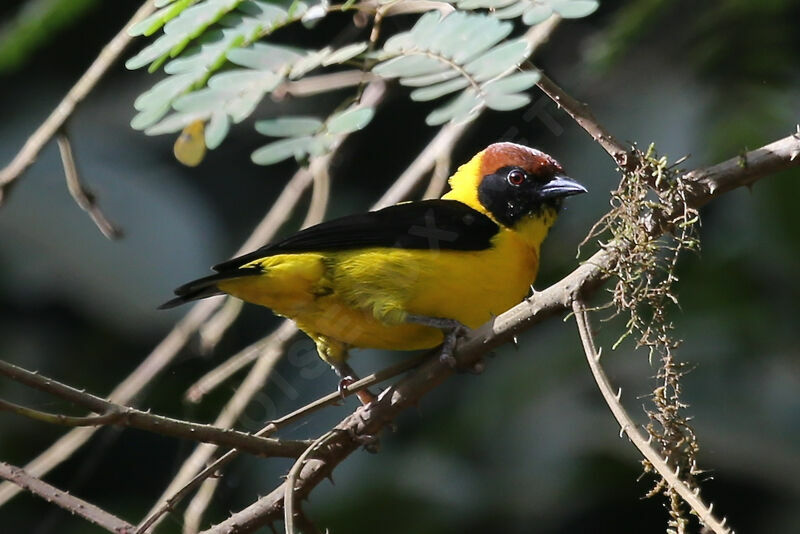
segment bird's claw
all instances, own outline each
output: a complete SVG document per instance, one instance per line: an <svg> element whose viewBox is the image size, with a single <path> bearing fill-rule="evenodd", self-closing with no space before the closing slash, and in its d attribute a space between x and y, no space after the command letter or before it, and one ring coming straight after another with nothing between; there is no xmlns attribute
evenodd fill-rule
<svg viewBox="0 0 800 534"><path fill-rule="evenodd" d="M356 381L353 377L348 375L341 378L337 386L337 390L342 400L345 399L348 391L348 387Z"/></svg>
<svg viewBox="0 0 800 534"><path fill-rule="evenodd" d="M354 377L348 375L342 378L339 383L337 389L342 401L344 400L349 392L349 386L350 386L357 381ZM368 405L376 399L376 396L371 393L368 389L362 389L355 392L355 394L364 406Z"/></svg>
<svg viewBox="0 0 800 534"><path fill-rule="evenodd" d="M442 347L440 353L440 361L449 367L453 368L457 367L457 361L454 356L455 349L459 338L464 336L471 332L469 328L457 320L448 318L431 317L422 315L409 314L406 318L407 322L418 324L441 330L444 336Z"/></svg>
<svg viewBox="0 0 800 534"><path fill-rule="evenodd" d="M466 336L470 331L470 329L464 325L454 320L452 326L447 328L443 328L444 335L444 339L439 357L441 362L451 368L457 368L457 361L453 355L459 338Z"/></svg>

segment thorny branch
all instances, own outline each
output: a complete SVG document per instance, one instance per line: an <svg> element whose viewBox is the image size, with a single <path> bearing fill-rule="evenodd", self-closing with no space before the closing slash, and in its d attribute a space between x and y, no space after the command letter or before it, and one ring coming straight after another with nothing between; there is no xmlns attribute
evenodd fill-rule
<svg viewBox="0 0 800 534"><path fill-rule="evenodd" d="M192 423L162 416L116 404L41 375L0 360L0 374L31 387L47 392L99 414L99 418L93 417L72 417L41 412L3 401L0 405L0 409L48 422L71 426L80 426L110 424L140 429L168 436L182 438L238 448L257 455L297 458L306 448L309 443L271 439L251 435L247 433L208 425Z"/></svg>
<svg viewBox="0 0 800 534"><path fill-rule="evenodd" d="M148 515L137 528L136 534L142 534L149 531L157 522L190 492L201 484L207 478L224 467L239 455L239 451L235 449L227 452L201 470L187 482L182 482L181 472L170 485L162 498L164 502L159 504ZM323 408L340 402L342 398L342 393L335 391L308 404L278 419L271 421L253 435L258 436L269 436L279 429ZM400 363L367 376L348 386L344 396L349 396L369 387L395 377L417 366L425 359L425 355L414 357ZM181 469L198 464L190 458ZM193 472L190 468L186 473Z"/></svg>
<svg viewBox="0 0 800 534"><path fill-rule="evenodd" d="M542 72L537 86L560 107L564 109L579 125L591 135L593 140L602 146L614 160L620 168L629 171L635 169L638 164L635 152L621 143L596 120L588 105L575 99L567 93L552 80Z"/></svg>
<svg viewBox="0 0 800 534"><path fill-rule="evenodd" d="M21 488L81 517L94 524L114 534L133 534L134 526L103 510L95 505L60 490L30 475L20 468L0 461L0 477Z"/></svg>
<svg viewBox="0 0 800 534"><path fill-rule="evenodd" d="M620 403L621 391L615 393L607 376L600 363L600 353L596 348L585 305L579 295L571 301L584 351L594 378L603 397L621 428L620 433L625 433L650 464L693 510L704 524L718 534L730 534L730 529L725 526L725 520L719 521L712 515L711 507L704 503L699 494L699 486L692 489L681 478L680 468L674 469L657 452L651 445L651 437L645 437Z"/></svg>

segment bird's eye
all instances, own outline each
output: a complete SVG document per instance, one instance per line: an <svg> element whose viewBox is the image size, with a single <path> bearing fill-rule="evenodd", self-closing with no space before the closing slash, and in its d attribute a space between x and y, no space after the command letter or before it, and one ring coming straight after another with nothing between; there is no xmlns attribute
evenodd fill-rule
<svg viewBox="0 0 800 534"><path fill-rule="evenodd" d="M518 169L513 169L508 173L507 178L508 183L514 186L518 186L522 184L525 180L526 176L524 172Z"/></svg>

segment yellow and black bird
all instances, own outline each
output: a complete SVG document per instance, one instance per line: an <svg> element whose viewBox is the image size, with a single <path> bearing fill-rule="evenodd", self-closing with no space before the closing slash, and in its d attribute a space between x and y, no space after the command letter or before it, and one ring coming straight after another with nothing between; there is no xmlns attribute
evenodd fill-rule
<svg viewBox="0 0 800 534"><path fill-rule="evenodd" d="M177 297L161 306L167 308L198 299L225 293L272 309L276 314L290 318L315 341L320 357L334 368L345 384L354 376L346 361L350 347L408 350L431 348L443 343L442 358L452 362L452 350L464 327L474 328L520 302L527 295L538 271L540 246L557 215L564 197L586 192L584 187L566 176L559 162L541 151L511 143L495 143L476 155L449 179L450 190L440 199L402 203L372 212L347 216L309 227L285 239L215 266L216 274L187 283L176 290Z"/></svg>

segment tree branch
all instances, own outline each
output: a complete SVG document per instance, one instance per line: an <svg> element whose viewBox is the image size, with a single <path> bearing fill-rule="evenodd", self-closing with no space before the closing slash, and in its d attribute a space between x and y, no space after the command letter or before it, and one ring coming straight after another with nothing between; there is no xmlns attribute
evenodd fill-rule
<svg viewBox="0 0 800 534"><path fill-rule="evenodd" d="M743 186L750 186L758 180L775 173L793 167L800 166L800 125L796 132L786 137L752 151L746 152L739 156L709 167L692 171L686 174L685 178L699 185L702 189L696 191L691 200L693 207L700 207L721 195L733 189Z"/></svg>
<svg viewBox="0 0 800 534"><path fill-rule="evenodd" d="M317 454L304 465L297 476L293 492L296 499L305 499L312 489L329 475L338 464L359 448L364 437L376 435L405 409L416 405L423 396L453 374L454 370L440 361L438 357L432 357L393 386L381 393L376 401L355 411L335 427L336 433ZM486 354L495 348L512 340L514 336L553 315L570 309L577 295L587 296L608 278L609 269L621 254L621 249L612 243L595 254L562 280L473 331L458 345L455 356L459 366L467 368L474 366ZM210 534L251 532L263 525L282 518L285 487L280 486L269 494L204 532ZM800 166L800 157L792 159L791 154L800 149L800 140L794 135L781 140L787 144L783 150L766 151L762 148L744 155L749 161L759 160L759 167L777 170ZM730 190L735 184L748 185L765 176L739 166L730 164L734 159L706 169L699 169L685 175L685 179L695 176L703 177L714 168L714 178L725 183ZM702 205L718 194L700 191L689 202L694 206Z"/></svg>
<svg viewBox="0 0 800 534"><path fill-rule="evenodd" d="M199 351L204 354L210 354L220 341L228 329L238 317L243 306L244 302L238 299L232 298L226 298L224 303L198 330L198 336L200 343Z"/></svg>
<svg viewBox="0 0 800 534"><path fill-rule="evenodd" d="M14 484L18 487L85 519L90 522L114 534L132 534L135 527L123 520L103 510L97 506L65 492L27 473L23 469L4 462L0 462L0 477Z"/></svg>
<svg viewBox="0 0 800 534"><path fill-rule="evenodd" d="M310 445L297 460L290 470L287 476L286 481L283 485L284 489L284 521L286 534L295 534L296 531L294 523L295 517L300 515L299 509L296 505L294 497L294 490L297 479L302 469L308 461L312 454L321 448L334 437L335 432L331 431L324 434Z"/></svg>
<svg viewBox="0 0 800 534"><path fill-rule="evenodd" d="M638 166L639 162L635 152L621 143L597 121L588 105L575 99L567 93L552 80L542 72L537 86L559 106L565 110L586 132L590 134L593 140L600 144L613 159L620 168L629 171L634 169Z"/></svg>
<svg viewBox="0 0 800 534"><path fill-rule="evenodd" d="M47 118L28 139L23 147L6 167L0 171L0 204L4 199L7 187L15 180L33 163L41 150L64 125L66 121L72 114L77 106L93 89L98 82L119 56L131 40L131 36L127 32L128 28L149 16L155 9L153 0L146 0L133 16L103 49L91 65Z"/></svg>
<svg viewBox="0 0 800 534"><path fill-rule="evenodd" d="M229 451L204 468L181 487L173 489L171 484L162 497L163 503L153 509L137 528L136 534L142 534L147 532L160 521L161 517L172 509L207 478L228 464L240 454L236 449ZM342 401L342 393L335 391L310 403L299 409L271 422L254 434L256 436L269 436L279 429L323 408ZM367 376L348 386L343 395L349 396L369 387L399 375L417 366L426 359L426 355L422 354ZM181 467L181 471L189 464L195 465L199 464L191 458ZM182 479L180 472L175 481ZM187 474L192 469L187 469Z"/></svg>
<svg viewBox="0 0 800 534"><path fill-rule="evenodd" d="M0 373L22 384L47 392L101 414L100 418L73 418L66 416L47 414L5 402L0 405L0 409L6 408L21 415L32 416L37 420L48 419L52 422L67 425L86 425L111 424L126 427L136 428L158 434L232 447L257 455L297 458L308 446L308 442L287 441L260 437L243 432L202 424L193 423L166 417L119 405L4 361L0 360Z"/></svg>
<svg viewBox="0 0 800 534"><path fill-rule="evenodd" d="M93 193L86 188L80 181L79 175L69 139L66 133L62 131L57 134L57 142L63 165L68 190L78 206L84 211L88 213L91 219L104 236L113 240L122 236L122 231L107 218L100 208Z"/></svg>
<svg viewBox="0 0 800 534"><path fill-rule="evenodd" d="M217 450L217 446L203 445L197 447L181 466L174 478L156 501L147 516L138 527L137 532L145 532L159 523L164 515L169 511L187 494L185 490L187 486L197 487L202 480L198 478L198 471L208 476L221 468L218 464L213 470L204 469ZM233 426L247 406L256 392L262 390L268 376L283 353L283 346L291 336L274 339L272 344L264 347L255 365L216 418L214 425L227 428ZM268 435L262 431L254 434L260 437ZM240 453L236 449L231 459ZM281 332L281 327L275 333Z"/></svg>
<svg viewBox="0 0 800 534"><path fill-rule="evenodd" d="M5 411L17 414L32 419L50 424L78 427L87 426L97 426L115 423L122 415L120 412L109 412L101 415L87 416L70 416L45 412L33 409L0 399L0 411Z"/></svg>
<svg viewBox="0 0 800 534"><path fill-rule="evenodd" d="M711 514L711 507L706 505L699 496L699 486L693 491L680 477L679 469L673 470L651 445L651 436L646 437L638 430L638 426L632 419L621 404L621 390L615 394L608 378L600 363L600 353L596 348L588 317L582 299L578 296L572 302L572 307L585 354L593 376L603 397L620 426L620 437L624 432L634 445L660 475L681 497L692 509L704 525L712 529L715 534L729 534L730 530L725 524L725 520L719 521Z"/></svg>

